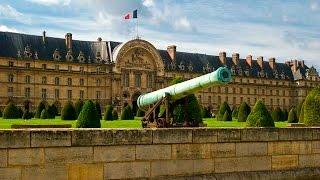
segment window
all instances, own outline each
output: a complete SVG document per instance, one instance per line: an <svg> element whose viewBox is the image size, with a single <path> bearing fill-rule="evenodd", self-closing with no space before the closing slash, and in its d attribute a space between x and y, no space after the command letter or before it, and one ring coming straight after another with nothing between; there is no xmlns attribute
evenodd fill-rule
<svg viewBox="0 0 320 180"><path fill-rule="evenodd" d="M42 77L42 84L47 84L47 77Z"/></svg>
<svg viewBox="0 0 320 180"><path fill-rule="evenodd" d="M228 87L225 87L225 93L228 93Z"/></svg>
<svg viewBox="0 0 320 180"><path fill-rule="evenodd" d="M80 82L80 86L84 86L84 79L81 78L79 82Z"/></svg>
<svg viewBox="0 0 320 180"><path fill-rule="evenodd" d="M80 99L84 99L84 91L82 90L80 90Z"/></svg>
<svg viewBox="0 0 320 180"><path fill-rule="evenodd" d="M141 87L141 74L135 74L135 87Z"/></svg>
<svg viewBox="0 0 320 180"><path fill-rule="evenodd" d="M273 95L273 93L271 89L270 91L270 95Z"/></svg>
<svg viewBox="0 0 320 180"><path fill-rule="evenodd" d="M41 91L41 95L42 99L46 99L47 97L47 90L43 88Z"/></svg>
<svg viewBox="0 0 320 180"><path fill-rule="evenodd" d="M84 72L84 67L80 66L82 67L79 68L80 72Z"/></svg>
<svg viewBox="0 0 320 180"><path fill-rule="evenodd" d="M70 78L67 79L67 84L68 86L72 86L72 79Z"/></svg>
<svg viewBox="0 0 320 180"><path fill-rule="evenodd" d="M60 97L60 93L59 89L55 89L55 99L59 99Z"/></svg>
<svg viewBox="0 0 320 180"><path fill-rule="evenodd" d="M42 69L45 70L47 69L47 65L46 64L42 64Z"/></svg>
<svg viewBox="0 0 320 180"><path fill-rule="evenodd" d="M30 98L30 88L25 88L25 98Z"/></svg>
<svg viewBox="0 0 320 180"><path fill-rule="evenodd" d="M247 98L247 103L250 104L250 98Z"/></svg>
<svg viewBox="0 0 320 180"><path fill-rule="evenodd" d="M14 82L14 78L13 74L9 74L8 78L8 82Z"/></svg>
<svg viewBox="0 0 320 180"><path fill-rule="evenodd" d="M8 97L13 97L13 87L8 87Z"/></svg>
<svg viewBox="0 0 320 180"><path fill-rule="evenodd" d="M243 97L240 97L240 101L243 102Z"/></svg>
<svg viewBox="0 0 320 180"><path fill-rule="evenodd" d="M100 99L101 97L101 91L97 91L96 94L96 99Z"/></svg>
<svg viewBox="0 0 320 180"><path fill-rule="evenodd" d="M129 77L129 73L125 72L123 75L123 86L128 87L129 87L129 83L130 79Z"/></svg>
<svg viewBox="0 0 320 180"><path fill-rule="evenodd" d="M201 103L201 95L199 95L198 98Z"/></svg>
<svg viewBox="0 0 320 180"><path fill-rule="evenodd" d="M25 75L25 82L26 84L30 84L31 80L31 78L28 74L26 77Z"/></svg>
<svg viewBox="0 0 320 180"><path fill-rule="evenodd" d="M287 105L286 104L286 100L284 98L283 100L283 106Z"/></svg>
<svg viewBox="0 0 320 180"><path fill-rule="evenodd" d="M14 66L14 62L10 61L9 62L9 67L13 67Z"/></svg>
<svg viewBox="0 0 320 180"><path fill-rule="evenodd" d="M26 69L30 69L30 63L26 63L25 66Z"/></svg>
<svg viewBox="0 0 320 180"><path fill-rule="evenodd" d="M279 96L279 90L276 90L276 95Z"/></svg>
<svg viewBox="0 0 320 180"><path fill-rule="evenodd" d="M147 88L152 88L153 80L152 81L152 76L153 75L149 74L147 76ZM209 92L211 92L211 88L209 88Z"/></svg>
<svg viewBox="0 0 320 180"><path fill-rule="evenodd" d="M68 66L68 71L71 72L72 70L72 66Z"/></svg>
<svg viewBox="0 0 320 180"><path fill-rule="evenodd" d="M97 78L96 82L96 86L100 86L101 83L99 78L98 80Z"/></svg>
<svg viewBox="0 0 320 180"><path fill-rule="evenodd" d="M59 65L55 65L55 70L58 71L59 69Z"/></svg>
<svg viewBox="0 0 320 180"><path fill-rule="evenodd" d="M55 85L59 85L60 83L60 78L59 77L55 77Z"/></svg>
<svg viewBox="0 0 320 180"><path fill-rule="evenodd" d="M277 99L277 105L280 105L280 99Z"/></svg>
<svg viewBox="0 0 320 180"><path fill-rule="evenodd" d="M68 100L71 100L72 98L72 90L67 90L67 96Z"/></svg>
<svg viewBox="0 0 320 180"><path fill-rule="evenodd" d="M100 66L99 68L98 66L96 69L97 74L99 74L101 70Z"/></svg>

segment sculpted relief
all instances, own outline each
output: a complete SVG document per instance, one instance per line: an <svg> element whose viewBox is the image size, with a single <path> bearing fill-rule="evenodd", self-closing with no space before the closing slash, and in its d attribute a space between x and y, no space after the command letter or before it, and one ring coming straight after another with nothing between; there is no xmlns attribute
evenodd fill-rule
<svg viewBox="0 0 320 180"><path fill-rule="evenodd" d="M153 60L147 52L140 48L134 48L136 49L132 49L125 57L124 55L124 67L129 68L135 68L152 70L155 69L155 68L152 63L153 63Z"/></svg>

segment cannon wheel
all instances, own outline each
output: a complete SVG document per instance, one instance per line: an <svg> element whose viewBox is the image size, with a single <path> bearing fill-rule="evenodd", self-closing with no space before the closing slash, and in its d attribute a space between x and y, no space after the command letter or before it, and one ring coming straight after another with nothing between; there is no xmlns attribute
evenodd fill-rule
<svg viewBox="0 0 320 180"><path fill-rule="evenodd" d="M165 118L158 118L157 121L157 127L159 128L163 128L168 127L168 125Z"/></svg>

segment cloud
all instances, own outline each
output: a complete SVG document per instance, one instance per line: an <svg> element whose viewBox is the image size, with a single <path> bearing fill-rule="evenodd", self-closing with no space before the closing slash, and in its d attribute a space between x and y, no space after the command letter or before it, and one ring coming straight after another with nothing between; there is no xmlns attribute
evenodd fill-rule
<svg viewBox="0 0 320 180"><path fill-rule="evenodd" d="M181 17L183 18L179 18L176 22L175 20L174 27L177 31L178 30L190 30L192 29L191 25L189 21L186 17Z"/></svg>
<svg viewBox="0 0 320 180"><path fill-rule="evenodd" d="M19 31L17 29L13 28L9 28L8 26L4 25L0 25L0 31L7 32L13 32L17 33Z"/></svg>
<svg viewBox="0 0 320 180"><path fill-rule="evenodd" d="M30 24L31 20L31 19L20 12L16 10L16 9L9 5L1 5L0 3L0 18L12 20L14 20L18 22L26 24Z"/></svg>
<svg viewBox="0 0 320 180"><path fill-rule="evenodd" d="M48 6L57 5L61 5L66 6L70 4L71 0L27 0L27 1L41 5Z"/></svg>
<svg viewBox="0 0 320 180"><path fill-rule="evenodd" d="M311 0L310 5L310 7L312 11L316 11L320 10L320 2L316 0Z"/></svg>
<svg viewBox="0 0 320 180"><path fill-rule="evenodd" d="M143 0L143 5L146 7L153 7L155 5L153 0Z"/></svg>

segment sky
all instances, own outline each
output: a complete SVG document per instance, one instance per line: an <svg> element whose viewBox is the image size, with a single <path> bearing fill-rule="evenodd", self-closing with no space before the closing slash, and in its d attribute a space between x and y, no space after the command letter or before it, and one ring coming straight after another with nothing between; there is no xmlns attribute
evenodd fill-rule
<svg viewBox="0 0 320 180"><path fill-rule="evenodd" d="M159 49L165 49L169 45L176 45L178 51L182 51L206 54L217 55L223 50L230 56L237 51L242 59L251 54L255 58L263 55L266 61L273 56L280 62L293 59L304 60L308 66L313 65L320 70L320 0L188 0L0 0L0 31L7 31L37 35L41 35L45 29L47 36L64 38L65 34L69 32L73 34L73 39L95 41L100 37L104 40L125 42L136 37L137 31L141 38L150 42ZM138 20L124 20L124 15L138 8ZM138 22L138 32L136 27Z"/></svg>

